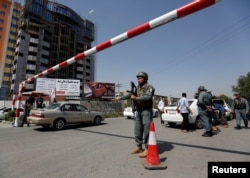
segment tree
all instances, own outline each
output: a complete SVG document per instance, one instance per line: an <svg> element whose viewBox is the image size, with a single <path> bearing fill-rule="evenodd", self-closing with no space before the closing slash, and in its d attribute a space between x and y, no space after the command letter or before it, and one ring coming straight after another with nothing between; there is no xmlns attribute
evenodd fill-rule
<svg viewBox="0 0 250 178"><path fill-rule="evenodd" d="M241 94L241 96L245 97L249 102L250 100L250 72L248 72L246 76L242 76L242 75L238 78L237 85L238 86L232 86L232 91L235 92L240 92Z"/></svg>
<svg viewBox="0 0 250 178"><path fill-rule="evenodd" d="M219 99L223 99L227 102L225 103L232 103L233 99L223 94L222 95L216 96L215 97L215 98Z"/></svg>

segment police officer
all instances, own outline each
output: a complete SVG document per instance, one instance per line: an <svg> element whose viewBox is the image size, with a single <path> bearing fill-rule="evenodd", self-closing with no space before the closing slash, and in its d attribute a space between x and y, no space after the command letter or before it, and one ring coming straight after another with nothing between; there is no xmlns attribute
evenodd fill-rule
<svg viewBox="0 0 250 178"><path fill-rule="evenodd" d="M236 118L236 124L235 129L241 129L241 117L244 120L245 128L248 128L248 121L246 115L247 114L249 110L249 106L247 100L245 98L241 97L240 93L238 92L236 93L235 94L235 100L234 98L232 106L232 110L235 114Z"/></svg>
<svg viewBox="0 0 250 178"><path fill-rule="evenodd" d="M198 94L199 94L197 103L198 107L198 109L199 115L202 121L205 131L202 135L202 136L207 137L211 137L213 135L212 130L212 122L210 118L212 110L212 95L208 93L204 86L200 86L198 89Z"/></svg>
<svg viewBox="0 0 250 178"><path fill-rule="evenodd" d="M140 158L144 158L147 157L147 153L149 133L149 125L153 118L153 98L155 90L153 86L147 83L148 79L148 74L145 72L139 72L137 75L138 86L137 87L137 94L135 95L131 93L129 93L126 95L119 98L116 98L117 101L122 100L130 99L133 100L136 106L136 116L134 122L135 122L134 131L136 147L135 148L131 150L131 154L141 153L139 155ZM145 147L145 149L143 149L143 143Z"/></svg>

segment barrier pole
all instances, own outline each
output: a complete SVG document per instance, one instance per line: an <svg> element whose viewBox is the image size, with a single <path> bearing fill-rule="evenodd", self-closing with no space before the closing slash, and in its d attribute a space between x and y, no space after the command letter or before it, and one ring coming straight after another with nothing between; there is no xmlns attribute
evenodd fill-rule
<svg viewBox="0 0 250 178"><path fill-rule="evenodd" d="M34 80L39 77L52 73L60 69L68 66L80 60L82 60L86 57L96 53L103 50L134 37L144 33L162 25L166 24L175 20L186 16L215 4L222 0L196 0L177 9L171 11L165 14L145 23L138 26L130 30L101 43L95 46L90 49L78 54L77 55L54 66L44 71L37 74L22 82L20 83L22 83L19 87L18 97L17 99L18 103L16 113L16 117L19 116L20 101L21 101L22 92L20 92L24 87L26 83L30 82Z"/></svg>
<svg viewBox="0 0 250 178"><path fill-rule="evenodd" d="M15 106L15 102L16 96L17 95L13 94L12 99L12 111L14 111Z"/></svg>

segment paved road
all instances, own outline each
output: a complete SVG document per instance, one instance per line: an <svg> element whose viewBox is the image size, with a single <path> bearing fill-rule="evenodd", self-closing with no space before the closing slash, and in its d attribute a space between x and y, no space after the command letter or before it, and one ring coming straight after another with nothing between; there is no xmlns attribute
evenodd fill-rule
<svg viewBox="0 0 250 178"><path fill-rule="evenodd" d="M188 133L181 133L179 129L160 125L159 118L154 119L159 156L162 162L168 166L166 170L147 170L141 164L144 159L138 158L138 155L132 155L128 152L134 147L133 130L134 121L124 118L108 118L101 126L71 126L64 130L60 131L44 130L38 126L24 127L14 127L0 124L0 141L1 145L0 152L0 177L3 178L66 178L82 178L108 178L112 177L127 178L150 178L154 177L185 178L189 177L196 178L207 178L207 161L250 161L250 146L249 137L250 129L234 130L235 120L229 122L230 128L221 128L221 132L211 138L200 137L204 130L198 130Z"/></svg>

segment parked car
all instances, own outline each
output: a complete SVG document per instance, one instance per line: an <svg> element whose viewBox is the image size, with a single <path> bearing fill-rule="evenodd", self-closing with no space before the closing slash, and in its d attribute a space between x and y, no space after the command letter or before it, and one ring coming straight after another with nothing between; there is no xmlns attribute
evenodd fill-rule
<svg viewBox="0 0 250 178"><path fill-rule="evenodd" d="M180 113L179 114L176 110L178 103L178 101L166 107L165 108L166 113L163 113L162 116L163 121L168 123L170 126L174 126L177 124L181 124L183 119ZM195 125L197 129L199 129L203 128L203 125L198 113L197 99L188 99L189 106L193 113L192 116L190 113L189 118L189 123ZM232 113L231 108L226 102L224 99L213 99L214 104L215 103L218 103L223 105L227 111L226 112L226 116L228 119L232 119L233 118L233 114Z"/></svg>
<svg viewBox="0 0 250 178"><path fill-rule="evenodd" d="M181 114L176 111L178 103L178 101L169 105L164 108L165 109L165 113L162 114L162 119L163 121L168 123L170 127L176 126L177 124L181 124L183 119L181 115ZM198 114L197 99L188 99L189 106L193 113L192 116L190 113L189 116L189 123L191 124L195 124L196 128L200 129L203 128L203 125L201 120Z"/></svg>
<svg viewBox="0 0 250 178"><path fill-rule="evenodd" d="M227 103L226 102L224 99L213 99L213 103L217 103L223 105L226 110L226 113L225 114L228 120L232 120L234 117L233 112L232 114L232 110L229 104Z"/></svg>
<svg viewBox="0 0 250 178"><path fill-rule="evenodd" d="M30 116L27 118L29 123L33 124L40 125L45 128L47 128L51 127L56 130L60 130L64 128L66 125L71 124L78 124L86 122L89 122L95 125L99 125L104 119L101 112L91 111L86 107L82 105L73 103L53 103L47 107L40 109L32 109L30 113Z"/></svg>
<svg viewBox="0 0 250 178"><path fill-rule="evenodd" d="M123 116L128 118L129 120L131 118L135 118L135 113L132 112L132 107L126 107L123 112ZM153 117L158 117L159 113L157 109L153 108Z"/></svg>
<svg viewBox="0 0 250 178"><path fill-rule="evenodd" d="M12 108L10 107L4 107L0 109L0 121L4 120L5 119L5 115L10 111L12 111ZM24 112L24 109L22 108L18 109L20 110L20 114L21 116ZM14 112L16 110L14 107Z"/></svg>

